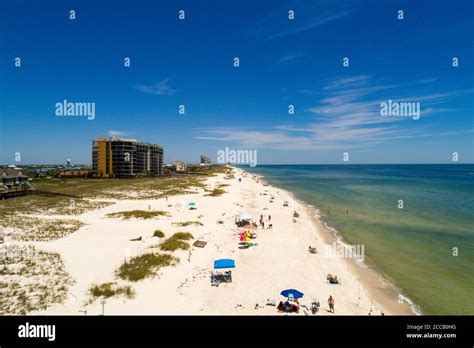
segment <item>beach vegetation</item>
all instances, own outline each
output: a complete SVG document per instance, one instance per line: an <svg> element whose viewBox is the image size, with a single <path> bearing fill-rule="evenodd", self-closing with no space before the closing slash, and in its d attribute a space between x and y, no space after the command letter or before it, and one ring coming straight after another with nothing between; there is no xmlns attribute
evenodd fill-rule
<svg viewBox="0 0 474 348"><path fill-rule="evenodd" d="M0 218L0 227L7 228L12 228L12 232L8 235L12 240L23 241L51 241L61 238L78 230L86 224L78 220L70 219L53 219L49 218L35 217L24 215L19 216L15 215L7 215Z"/></svg>
<svg viewBox="0 0 474 348"><path fill-rule="evenodd" d="M184 222L176 222L172 224L181 227L186 227L191 225L202 226L204 224L199 221L186 221Z"/></svg>
<svg viewBox="0 0 474 348"><path fill-rule="evenodd" d="M160 230L155 230L153 234L153 237L163 238L165 236L164 232L163 232Z"/></svg>
<svg viewBox="0 0 474 348"><path fill-rule="evenodd" d="M89 294L91 297L91 302L100 297L106 299L111 297L124 296L129 299L135 298L135 292L132 287L127 285L125 286L118 286L116 282L108 282L96 285L98 284L93 284L89 289Z"/></svg>
<svg viewBox="0 0 474 348"><path fill-rule="evenodd" d="M222 190L224 189L218 188L216 188L209 193L204 196L210 196L214 197L219 196L226 192L226 191Z"/></svg>
<svg viewBox="0 0 474 348"><path fill-rule="evenodd" d="M127 220L132 218L141 219L149 219L154 218L160 216L169 216L169 213L164 211L150 211L138 210L135 210L131 211L127 211L111 213L107 214L106 216L110 218L120 218Z"/></svg>
<svg viewBox="0 0 474 348"><path fill-rule="evenodd" d="M75 282L66 272L60 255L56 253L45 252L38 250L33 245L20 245L12 244L3 246L4 256L0 265L1 274L0 287L0 314L19 314L23 315L36 310L44 310L50 305L63 303L69 294L68 289Z"/></svg>
<svg viewBox="0 0 474 348"><path fill-rule="evenodd" d="M185 242L186 241L194 238L193 235L187 232L178 232L159 245L160 249L164 251L174 251L179 249L184 250L188 250L190 247L189 243Z"/></svg>
<svg viewBox="0 0 474 348"><path fill-rule="evenodd" d="M162 267L175 265L179 260L171 255L169 254L160 254L150 253L148 254L144 254L140 256L134 257L129 260L124 262L118 269L116 272L116 276L122 279L130 281L138 281L148 277L155 276L158 270Z"/></svg>

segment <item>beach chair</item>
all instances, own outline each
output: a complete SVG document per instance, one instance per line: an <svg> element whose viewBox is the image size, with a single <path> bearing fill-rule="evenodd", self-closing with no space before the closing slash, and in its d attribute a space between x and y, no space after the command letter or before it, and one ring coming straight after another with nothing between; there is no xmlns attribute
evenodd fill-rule
<svg viewBox="0 0 474 348"><path fill-rule="evenodd" d="M211 274L211 285L215 286L219 286L219 284L224 283L232 283L232 272L230 271L221 272L217 271L213 271Z"/></svg>
<svg viewBox="0 0 474 348"><path fill-rule="evenodd" d="M267 298L266 303L267 306L276 306L276 301L273 299L271 299Z"/></svg>

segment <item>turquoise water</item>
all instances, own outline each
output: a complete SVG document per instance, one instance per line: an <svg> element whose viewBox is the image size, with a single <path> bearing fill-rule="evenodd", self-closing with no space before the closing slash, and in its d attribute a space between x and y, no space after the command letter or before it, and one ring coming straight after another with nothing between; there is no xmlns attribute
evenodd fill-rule
<svg viewBox="0 0 474 348"><path fill-rule="evenodd" d="M289 190L299 198L320 209L323 220L336 229L349 243L365 245L365 255L369 262L375 265L385 276L401 288L403 295L408 297L426 314L474 314L474 228L473 224L474 200L474 164L454 164L450 165L274 165L243 169L264 175L270 184ZM399 209L399 200L403 200L403 209Z"/></svg>

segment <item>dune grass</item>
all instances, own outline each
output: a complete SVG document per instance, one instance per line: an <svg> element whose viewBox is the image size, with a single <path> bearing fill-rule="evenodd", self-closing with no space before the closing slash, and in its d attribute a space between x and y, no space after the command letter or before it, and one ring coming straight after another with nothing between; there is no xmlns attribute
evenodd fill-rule
<svg viewBox="0 0 474 348"><path fill-rule="evenodd" d="M174 238L180 240L187 240L192 239L194 238L192 234L188 232L177 232L170 238Z"/></svg>
<svg viewBox="0 0 474 348"><path fill-rule="evenodd" d="M123 263L116 272L116 276L122 279L132 281L138 281L143 279L149 277L155 276L158 270L162 267L175 265L179 260L171 255L167 254L156 254L150 253L148 254L143 254L143 255L131 258L130 260Z"/></svg>
<svg viewBox="0 0 474 348"><path fill-rule="evenodd" d="M120 217L125 220L132 219L130 218L143 219L149 219L154 218L160 216L169 216L169 213L164 211L150 211L138 210L135 210L131 211L127 211L111 213L107 214L106 216L110 218L120 218Z"/></svg>
<svg viewBox="0 0 474 348"><path fill-rule="evenodd" d="M16 314L25 315L32 311L43 310L51 305L63 303L69 296L68 288L74 284L73 278L67 273L63 262L59 254L55 253L45 252L37 249L32 245L21 244L23 245L9 244L7 245L2 245L0 252L1 259L0 266L0 315L11 314Z"/></svg>
<svg viewBox="0 0 474 348"><path fill-rule="evenodd" d="M219 188L215 188L215 189L210 192L211 193L204 195L206 196L210 196L214 197L219 196L226 192L226 191L222 190L224 189Z"/></svg>
<svg viewBox="0 0 474 348"><path fill-rule="evenodd" d="M9 227L14 229L9 236L12 240L23 241L50 241L58 239L75 232L85 225L84 223L78 220L70 219L58 219L42 218L27 216L7 215L0 219L0 229Z"/></svg>
<svg viewBox="0 0 474 348"><path fill-rule="evenodd" d="M163 238L166 235L160 230L155 230L153 234L153 237Z"/></svg>
<svg viewBox="0 0 474 348"><path fill-rule="evenodd" d="M129 299L135 298L135 292L131 286L118 286L116 282L108 282L104 283L98 285L94 283L89 289L89 294L91 297L91 302L100 297L106 299L111 297L124 296Z"/></svg>
<svg viewBox="0 0 474 348"><path fill-rule="evenodd" d="M204 225L199 221L186 221L184 222L175 222L172 224L181 227L186 227L191 225L202 226Z"/></svg>
<svg viewBox="0 0 474 348"><path fill-rule="evenodd" d="M187 242L184 241L195 238L190 233L186 232L179 232L177 233L176 233L172 236L159 245L160 249L164 251L174 251L179 249L183 250L187 250L191 247L190 246Z"/></svg>

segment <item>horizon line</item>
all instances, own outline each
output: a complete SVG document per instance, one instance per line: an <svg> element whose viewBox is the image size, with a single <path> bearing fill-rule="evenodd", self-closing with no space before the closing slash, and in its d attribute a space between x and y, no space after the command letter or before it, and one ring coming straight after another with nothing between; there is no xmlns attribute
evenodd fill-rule
<svg viewBox="0 0 474 348"><path fill-rule="evenodd" d="M445 165L452 164L456 165L463 164L469 164L474 165L474 162L455 162L433 163L428 163L274 163L260 164L250 168L255 168L261 166L293 165L339 165L343 166L352 165ZM65 163L29 163L27 164L0 164L0 166L9 166L13 165L18 166L45 166L49 165L56 166L65 166ZM251 167L247 164L219 164L220 165L229 165L232 167ZM93 164L79 163L73 163L69 166L78 166L82 165L89 166ZM192 164L192 162L184 162L187 163ZM173 162L165 163L166 164L170 164Z"/></svg>

